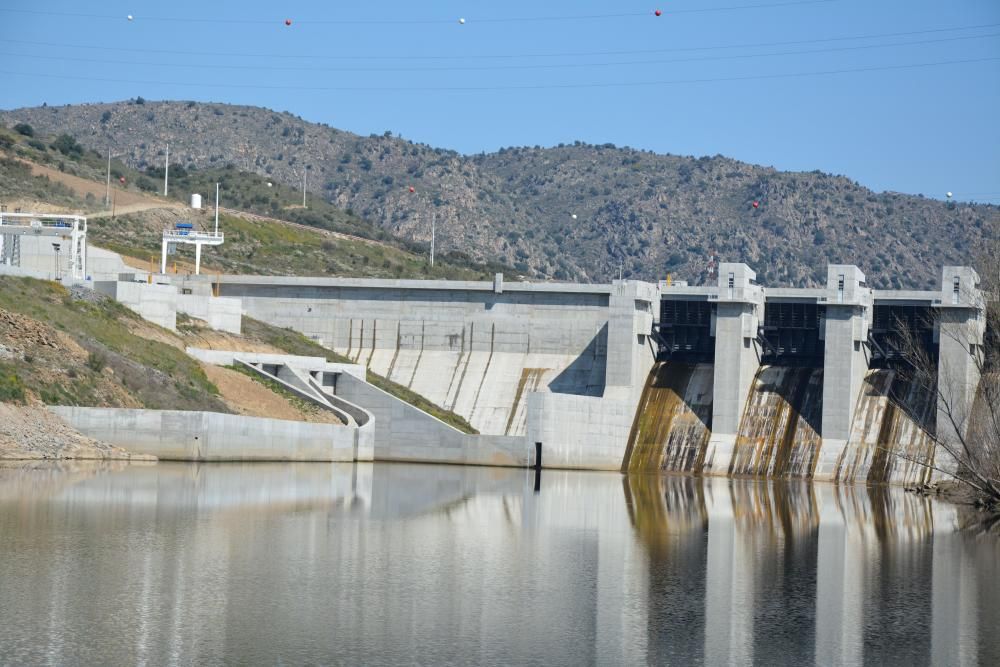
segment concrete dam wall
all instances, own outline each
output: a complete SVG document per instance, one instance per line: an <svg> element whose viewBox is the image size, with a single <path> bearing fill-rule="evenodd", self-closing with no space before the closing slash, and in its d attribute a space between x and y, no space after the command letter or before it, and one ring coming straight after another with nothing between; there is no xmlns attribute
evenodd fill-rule
<svg viewBox="0 0 1000 667"><path fill-rule="evenodd" d="M954 439L954 425L940 416L943 404L971 410L979 381L975 352L983 343L983 302L974 270L964 267L943 267L941 291L872 291L856 266L830 265L824 289L763 288L745 264L720 264L717 284L693 287L683 283L620 281L607 285L464 282L286 278L239 276L182 280L179 288L196 294L216 288L220 295L241 299L246 315L299 331L372 371L406 386L468 419L484 436L520 439L486 444L505 454L485 457L531 463L541 442L544 467L686 472L695 474L906 483L926 482L932 475L924 462L947 470L955 467L934 439ZM432 438L416 443L402 430L383 424L383 451L404 452L407 460L465 460L439 449ZM908 381L899 340L903 330L937 366L938 387Z"/></svg>
<svg viewBox="0 0 1000 667"><path fill-rule="evenodd" d="M296 284L288 278L277 281L233 277L222 282L221 295L241 298L246 315L280 326L293 328L372 371L409 388L467 419L481 433L524 436L526 428L526 399L530 392L549 391L573 395L602 396L605 384L609 286L576 286L514 285L505 289L502 284L417 281L311 280Z"/></svg>

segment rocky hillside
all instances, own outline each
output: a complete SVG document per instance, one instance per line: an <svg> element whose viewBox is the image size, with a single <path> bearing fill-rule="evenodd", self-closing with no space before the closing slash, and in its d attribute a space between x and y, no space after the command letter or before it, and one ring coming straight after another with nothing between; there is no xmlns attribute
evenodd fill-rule
<svg viewBox="0 0 1000 667"><path fill-rule="evenodd" d="M950 204L918 196L873 192L844 177L814 172L791 174L718 156L697 158L657 154L625 148L581 144L544 148L515 148L469 156L406 141L388 134L364 137L261 108L189 102L150 102L139 99L128 102L0 111L0 122L9 127L25 122L44 135L70 134L86 147L105 151L109 143L130 167L162 166L164 145L170 144L171 163L202 169L232 165L294 187L306 171L310 187L334 205L372 221L395 237L412 241L429 241L431 215L436 216L439 246L468 253L476 260L512 264L525 273L560 279L605 280L622 271L626 277L656 279L668 274L699 281L713 252L723 261L745 261L755 268L765 284L815 285L824 279L826 262L857 263L876 287L935 286L942 264L967 263L1000 222L998 207Z"/></svg>

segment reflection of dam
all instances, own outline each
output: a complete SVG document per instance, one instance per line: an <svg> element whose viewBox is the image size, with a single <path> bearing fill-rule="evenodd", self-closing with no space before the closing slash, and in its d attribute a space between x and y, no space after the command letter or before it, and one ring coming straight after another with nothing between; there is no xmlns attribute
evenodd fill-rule
<svg viewBox="0 0 1000 667"><path fill-rule="evenodd" d="M71 477L59 485L46 473L0 468L0 488L14 481L19 493L0 497L0 642L14 664L190 664L241 663L457 664L503 662L513 664L817 664L989 665L1000 659L997 541L956 532L957 508L892 488L668 475L620 475L573 471L544 471L538 495L523 471L468 467L391 464L181 466L160 464ZM66 637L110 637L110 641L66 641Z"/></svg>

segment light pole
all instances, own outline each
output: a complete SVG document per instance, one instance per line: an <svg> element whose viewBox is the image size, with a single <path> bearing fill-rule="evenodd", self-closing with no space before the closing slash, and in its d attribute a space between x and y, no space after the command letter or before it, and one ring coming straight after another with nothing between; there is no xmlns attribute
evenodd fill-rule
<svg viewBox="0 0 1000 667"><path fill-rule="evenodd" d="M167 144L165 154L165 162L164 185L164 197L168 197L168 184L169 162L169 146Z"/></svg>
<svg viewBox="0 0 1000 667"><path fill-rule="evenodd" d="M58 243L51 243L54 250L54 255L55 267L54 276L56 281L61 281L61 274L60 255L61 245Z"/></svg>
<svg viewBox="0 0 1000 667"><path fill-rule="evenodd" d="M111 149L110 144L108 148L107 171L106 193L105 204L107 206L111 204L110 196L110 186L111 176L110 172L111 162Z"/></svg>

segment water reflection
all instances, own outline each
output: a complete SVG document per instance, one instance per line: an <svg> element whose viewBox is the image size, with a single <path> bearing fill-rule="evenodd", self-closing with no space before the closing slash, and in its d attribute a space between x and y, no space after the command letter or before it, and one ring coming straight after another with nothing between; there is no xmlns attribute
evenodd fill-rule
<svg viewBox="0 0 1000 667"><path fill-rule="evenodd" d="M40 465L0 467L0 663L107 664L277 663L700 664L996 664L1000 659L1000 640L991 626L1000 610L996 540L957 533L955 508L893 489L648 475L545 471L537 495L531 471L412 465Z"/></svg>

